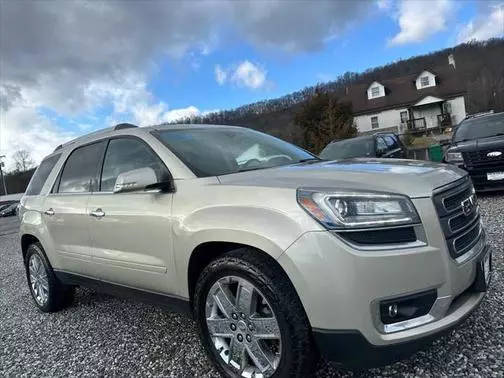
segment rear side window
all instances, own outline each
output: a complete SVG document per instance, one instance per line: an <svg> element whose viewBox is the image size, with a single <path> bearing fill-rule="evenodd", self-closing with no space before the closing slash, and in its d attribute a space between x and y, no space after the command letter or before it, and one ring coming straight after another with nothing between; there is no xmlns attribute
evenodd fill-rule
<svg viewBox="0 0 504 378"><path fill-rule="evenodd" d="M377 137L376 140L376 148L377 152L384 153L388 150L387 145L382 137Z"/></svg>
<svg viewBox="0 0 504 378"><path fill-rule="evenodd" d="M131 138L110 139L104 162L100 190L104 192L108 192L113 191L117 177L122 173L141 168L151 167L156 174L159 183L169 177L169 172L159 157L143 142L137 139Z"/></svg>
<svg viewBox="0 0 504 378"><path fill-rule="evenodd" d="M386 135L388 136L384 136L385 143L386 143L390 150L396 149L399 148L396 138L390 135Z"/></svg>
<svg viewBox="0 0 504 378"><path fill-rule="evenodd" d="M37 169L32 178L26 191L25 195L39 195L49 175L60 158L61 154L57 154L59 155L54 155L43 160Z"/></svg>
<svg viewBox="0 0 504 378"><path fill-rule="evenodd" d="M58 192L61 193L80 193L91 192L98 181L99 166L101 162L105 148L107 142L103 141L78 148L72 152L66 162L62 172Z"/></svg>

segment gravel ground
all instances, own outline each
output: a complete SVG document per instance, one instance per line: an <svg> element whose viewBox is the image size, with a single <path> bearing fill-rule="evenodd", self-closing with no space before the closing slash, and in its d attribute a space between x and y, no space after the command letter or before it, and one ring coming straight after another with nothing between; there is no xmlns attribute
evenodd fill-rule
<svg viewBox="0 0 504 378"><path fill-rule="evenodd" d="M194 323L181 315L172 314L148 305L115 298L85 289L77 289L75 303L69 308L56 314L43 314L36 309L29 294L19 252L19 243L17 234L0 235L0 376L38 375L43 376L102 376L133 376L214 377L218 375L210 365L199 343ZM383 368L357 372L340 369L334 364L321 361L317 373L318 377L335 376L468 376L504 376L504 249L502 242L504 238L504 195L480 196L480 203L493 251L494 270L491 289L479 309L474 312L463 325L437 341L429 348L416 354L409 359Z"/></svg>

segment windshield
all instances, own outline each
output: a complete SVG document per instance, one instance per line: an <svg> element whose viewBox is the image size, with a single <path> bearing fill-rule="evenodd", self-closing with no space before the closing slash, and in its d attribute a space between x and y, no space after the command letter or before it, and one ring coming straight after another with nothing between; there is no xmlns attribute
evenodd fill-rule
<svg viewBox="0 0 504 378"><path fill-rule="evenodd" d="M215 127L215 128L161 130L157 133L161 141L189 167L198 177L214 176L297 163L317 158L298 147L271 136L248 129Z"/></svg>
<svg viewBox="0 0 504 378"><path fill-rule="evenodd" d="M358 157L365 157L374 156L374 138L356 138L335 142L330 144L321 152L320 156L322 159L331 160Z"/></svg>
<svg viewBox="0 0 504 378"><path fill-rule="evenodd" d="M463 121L458 127L453 138L454 142L460 142L466 140L470 140L491 137L500 134L504 134L504 112L493 115L485 116L478 118L473 118Z"/></svg>

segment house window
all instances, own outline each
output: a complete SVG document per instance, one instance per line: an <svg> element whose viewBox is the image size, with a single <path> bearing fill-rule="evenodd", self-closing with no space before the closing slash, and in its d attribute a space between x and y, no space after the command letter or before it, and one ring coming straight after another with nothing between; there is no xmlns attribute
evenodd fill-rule
<svg viewBox="0 0 504 378"><path fill-rule="evenodd" d="M452 114L450 113L452 112L451 103L447 102L446 102L444 104L443 102L444 113Z"/></svg>
<svg viewBox="0 0 504 378"><path fill-rule="evenodd" d="M375 116L371 117L371 125L372 129L377 129L379 127L378 120L378 116Z"/></svg>
<svg viewBox="0 0 504 378"><path fill-rule="evenodd" d="M424 87L425 87L430 85L430 81L428 76L423 76L423 78L422 76L420 80L421 82L421 86Z"/></svg>
<svg viewBox="0 0 504 378"><path fill-rule="evenodd" d="M401 111L400 114L401 123L406 123L408 119L408 111Z"/></svg>
<svg viewBox="0 0 504 378"><path fill-rule="evenodd" d="M380 87L376 86L377 87L372 87L371 90L371 97L378 97L380 94Z"/></svg>

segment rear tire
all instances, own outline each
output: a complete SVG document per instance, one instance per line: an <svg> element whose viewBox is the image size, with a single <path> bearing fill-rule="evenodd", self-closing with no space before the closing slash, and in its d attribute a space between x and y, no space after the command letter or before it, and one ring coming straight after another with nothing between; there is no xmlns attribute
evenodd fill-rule
<svg viewBox="0 0 504 378"><path fill-rule="evenodd" d="M71 304L74 297L74 287L62 284L55 275L53 270L48 260L40 243L34 243L29 246L25 258L25 266L28 284L32 296L37 307L43 312L53 312L58 311Z"/></svg>
<svg viewBox="0 0 504 378"><path fill-rule="evenodd" d="M228 377L245 376L281 377L306 377L312 375L317 359L317 354L309 322L297 294L285 273L277 266L251 248L240 248L214 260L204 269L197 281L194 298L194 312L200 336L208 355L221 374ZM252 305L247 306L247 301L243 302L245 296ZM258 329L262 323L265 327L262 332ZM228 299L227 305L221 304ZM247 312L247 307L253 309Z"/></svg>

